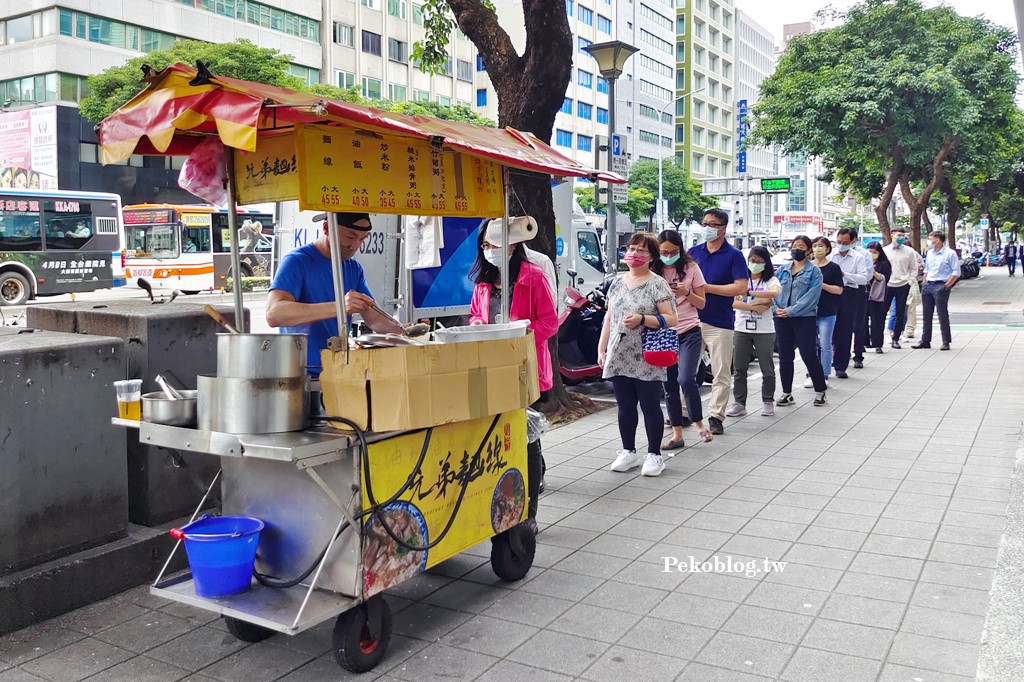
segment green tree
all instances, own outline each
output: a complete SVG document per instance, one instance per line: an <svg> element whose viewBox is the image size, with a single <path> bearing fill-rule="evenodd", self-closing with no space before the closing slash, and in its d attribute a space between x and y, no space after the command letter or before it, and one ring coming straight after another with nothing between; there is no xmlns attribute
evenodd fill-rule
<svg viewBox="0 0 1024 682"><path fill-rule="evenodd" d="M961 17L948 7L925 8L920 0L865 0L850 9L839 26L792 39L774 72L762 85L760 103L755 107L752 144L778 144L787 152L819 156L834 178L863 199L878 197L876 216L887 239L889 226L886 212L897 189L911 208L910 225L915 246L919 246L919 226L932 195L941 184L952 153L968 138L990 136L1004 124L1012 109L1017 77L1012 66L1017 54L1013 33L981 19Z"/></svg>
<svg viewBox="0 0 1024 682"><path fill-rule="evenodd" d="M699 220L705 208L718 205L717 198L701 197L702 185L691 177L688 170L676 159L662 160L662 195L669 203L669 218L676 227L688 220ZM646 188L656 200L658 191L658 161L638 161L631 167L628 180L630 188ZM657 205L653 202L650 211L645 217L652 220Z"/></svg>
<svg viewBox="0 0 1024 682"><path fill-rule="evenodd" d="M655 206L655 194L645 187L634 187L630 186L627 192L627 200L625 204L616 204L620 211L629 216L631 221L635 224L650 218Z"/></svg>
<svg viewBox="0 0 1024 682"><path fill-rule="evenodd" d="M604 213L604 206L597 203L595 197L595 190L593 184L585 187L578 187L574 189L574 193L583 211L589 213L593 212Z"/></svg>

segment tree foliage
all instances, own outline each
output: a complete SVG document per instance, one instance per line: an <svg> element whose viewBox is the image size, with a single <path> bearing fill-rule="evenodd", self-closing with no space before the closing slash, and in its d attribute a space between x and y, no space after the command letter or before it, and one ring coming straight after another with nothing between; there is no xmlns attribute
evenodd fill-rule
<svg viewBox="0 0 1024 682"><path fill-rule="evenodd" d="M669 218L677 227L685 221L699 221L703 211L707 208L718 205L717 199L701 196L702 184L691 177L687 168L674 158L662 161L662 195L669 203ZM639 161L630 168L629 179L630 188L646 188L656 200L658 192L658 161ZM655 213L656 205L652 203L650 211L644 218L650 218Z"/></svg>
<svg viewBox="0 0 1024 682"><path fill-rule="evenodd" d="M1013 32L982 19L962 17L946 6L925 8L920 0L865 0L848 10L841 25L792 39L773 74L762 83L760 103L754 109L753 143L780 145L785 151L821 157L831 176L862 199L879 198L876 214L886 236L889 228L886 211L897 189L911 207L911 229L916 244L921 219L932 195L941 184L952 155L961 146L975 148L971 140L982 140L1003 126L1012 109L1018 78L1012 67L1017 53Z"/></svg>

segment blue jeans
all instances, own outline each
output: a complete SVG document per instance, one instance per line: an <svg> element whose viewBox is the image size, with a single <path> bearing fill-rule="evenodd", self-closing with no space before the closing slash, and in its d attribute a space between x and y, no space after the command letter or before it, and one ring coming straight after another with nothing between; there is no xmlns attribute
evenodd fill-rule
<svg viewBox="0 0 1024 682"><path fill-rule="evenodd" d="M671 426L681 426L683 422L681 391L686 404L688 418L695 422L703 419L701 398L696 378L703 345L700 327L696 327L679 335L679 357L677 365L667 367L668 377L664 385L666 405Z"/></svg>
<svg viewBox="0 0 1024 682"><path fill-rule="evenodd" d="M818 349L823 372L826 378L830 376L832 365L832 342L833 334L836 322L836 315L817 318Z"/></svg>

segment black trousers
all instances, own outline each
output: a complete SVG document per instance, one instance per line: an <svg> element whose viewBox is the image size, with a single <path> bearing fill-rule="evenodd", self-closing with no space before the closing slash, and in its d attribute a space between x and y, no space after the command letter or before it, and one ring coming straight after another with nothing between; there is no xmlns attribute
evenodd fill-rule
<svg viewBox="0 0 1024 682"><path fill-rule="evenodd" d="M833 366L835 370L844 372L848 369L851 357L851 349L857 312L857 304L860 294L858 289L843 286L843 291L840 297L835 326L833 332Z"/></svg>
<svg viewBox="0 0 1024 682"><path fill-rule="evenodd" d="M529 501L528 508L528 518L536 518L539 498L539 489L544 470L541 440L537 440L536 442L528 444L527 451L528 497Z"/></svg>
<svg viewBox="0 0 1024 682"><path fill-rule="evenodd" d="M867 287L859 287L858 292L857 305L854 332L853 357L854 361L862 361L865 347L868 341L867 313L868 292Z"/></svg>
<svg viewBox="0 0 1024 682"><path fill-rule="evenodd" d="M795 353L797 349L812 381L816 392L824 392L827 388L821 363L817 350L817 317L803 317L783 318L775 317L775 325L779 354L779 373L783 393L792 393Z"/></svg>
<svg viewBox="0 0 1024 682"><path fill-rule="evenodd" d="M950 292L945 286L945 282L926 282L922 288L922 297L924 325L920 340L921 344L930 344L932 336L933 318L934 312L937 307L942 339L943 343L948 345L951 341L951 334L948 309L948 301Z"/></svg>
<svg viewBox="0 0 1024 682"><path fill-rule="evenodd" d="M1012 258L1007 258L1006 261L1007 265L1010 275L1014 275L1016 267L1016 255Z"/></svg>
<svg viewBox="0 0 1024 682"><path fill-rule="evenodd" d="M618 410L618 424L622 446L624 450L636 451L636 433L639 421L637 408L638 404L643 413L647 442L647 454L660 454L661 441L664 434L664 418L661 409L661 399L664 394L663 383L659 381L641 381L630 377L616 376L611 379Z"/></svg>
<svg viewBox="0 0 1024 682"><path fill-rule="evenodd" d="M887 310L892 304L893 299L895 299L895 320L892 339L894 342L898 342L906 327L907 315L907 302L911 287L909 283L905 285L897 287L887 287L885 307Z"/></svg>
<svg viewBox="0 0 1024 682"><path fill-rule="evenodd" d="M884 342L884 335L889 304L887 301L878 302L868 300L868 337L870 347L881 348ZM894 331L894 340L897 338Z"/></svg>

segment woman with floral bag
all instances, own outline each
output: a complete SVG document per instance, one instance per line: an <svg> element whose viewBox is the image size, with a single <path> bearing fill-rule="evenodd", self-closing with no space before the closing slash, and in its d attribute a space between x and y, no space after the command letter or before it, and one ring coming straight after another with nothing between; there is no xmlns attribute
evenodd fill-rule
<svg viewBox="0 0 1024 682"><path fill-rule="evenodd" d="M665 280L652 272L649 265L660 257L658 240L651 233L635 233L628 243L624 259L630 270L616 279L608 289L606 314L598 348L598 362L604 368L603 377L611 380L618 408L618 423L622 447L610 467L612 471L625 472L643 464L641 475L658 476L664 469L660 446L664 431L661 399L667 372L663 363L672 355L671 344L661 344L676 333L670 329L677 324L674 295ZM647 457L642 460L636 451L635 440L639 419L637 405L643 412L647 443Z"/></svg>

